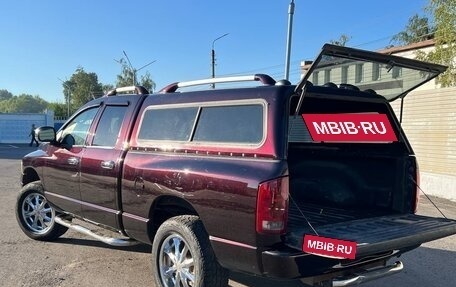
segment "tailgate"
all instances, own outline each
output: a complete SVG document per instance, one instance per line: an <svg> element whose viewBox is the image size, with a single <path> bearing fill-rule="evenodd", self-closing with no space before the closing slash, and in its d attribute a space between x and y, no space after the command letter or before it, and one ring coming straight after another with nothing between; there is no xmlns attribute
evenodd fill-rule
<svg viewBox="0 0 456 287"><path fill-rule="evenodd" d="M359 258L370 255L398 249L417 246L423 243L456 234L456 221L448 219L423 216L412 214L404 214L400 215L387 215L342 222L314 227L320 236L357 242L357 250L356 257ZM304 219L298 225L295 218L290 225L289 232L285 237L285 244L290 247L297 249L302 250L303 240L305 234L315 235Z"/></svg>

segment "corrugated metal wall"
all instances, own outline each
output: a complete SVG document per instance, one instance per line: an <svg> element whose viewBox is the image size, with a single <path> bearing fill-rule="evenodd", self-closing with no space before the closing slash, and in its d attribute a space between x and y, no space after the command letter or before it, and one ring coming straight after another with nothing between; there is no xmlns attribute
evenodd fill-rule
<svg viewBox="0 0 456 287"><path fill-rule="evenodd" d="M441 174L456 175L456 87L452 87L412 92L404 98L404 104L402 126L417 156L421 171ZM392 105L399 119L400 100L396 100Z"/></svg>

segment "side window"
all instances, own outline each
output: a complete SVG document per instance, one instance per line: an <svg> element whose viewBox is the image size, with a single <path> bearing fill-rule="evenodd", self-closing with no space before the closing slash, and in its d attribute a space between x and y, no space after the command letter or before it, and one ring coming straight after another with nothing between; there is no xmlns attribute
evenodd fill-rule
<svg viewBox="0 0 456 287"><path fill-rule="evenodd" d="M402 76L402 68L400 67L395 67L397 66L393 67L392 72L392 78L394 79L398 78Z"/></svg>
<svg viewBox="0 0 456 287"><path fill-rule="evenodd" d="M312 74L312 82L314 85L318 85L319 71L314 71Z"/></svg>
<svg viewBox="0 0 456 287"><path fill-rule="evenodd" d="M116 144L120 130L126 111L128 107L126 106L107 106L104 110L97 127L95 133L95 134L92 146L103 146L114 147Z"/></svg>
<svg viewBox="0 0 456 287"><path fill-rule="evenodd" d="M372 81L376 81L380 79L380 67L379 63L373 63L372 66Z"/></svg>
<svg viewBox="0 0 456 287"><path fill-rule="evenodd" d="M138 136L138 140L158 140L181 141L189 141L196 117L198 109L197 107L185 107L181 108L170 108L150 109L145 111Z"/></svg>
<svg viewBox="0 0 456 287"><path fill-rule="evenodd" d="M96 115L98 108L93 108L86 110L81 113L68 123L64 129L60 131L57 137L60 140L69 135L71 135L74 139L74 145L84 145L90 127Z"/></svg>
<svg viewBox="0 0 456 287"><path fill-rule="evenodd" d="M347 66L342 66L341 69L341 83L348 83L348 71L349 67Z"/></svg>
<svg viewBox="0 0 456 287"><path fill-rule="evenodd" d="M257 104L253 105L203 107L198 122L193 141L232 143L246 143L251 144L260 143L263 138L263 106Z"/></svg>
<svg viewBox="0 0 456 287"><path fill-rule="evenodd" d="M359 83L363 81L363 64L356 64L355 69L355 83Z"/></svg>

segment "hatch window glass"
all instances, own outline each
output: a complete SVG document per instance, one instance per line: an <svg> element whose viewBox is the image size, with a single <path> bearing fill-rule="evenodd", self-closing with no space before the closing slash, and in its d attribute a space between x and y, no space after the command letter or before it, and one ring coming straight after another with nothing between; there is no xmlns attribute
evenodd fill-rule
<svg viewBox="0 0 456 287"><path fill-rule="evenodd" d="M398 57L391 55L326 44L320 54L313 63L298 85L299 89L309 80L314 85L322 85L321 77L318 76L320 71L331 74L331 82L337 85L344 84L355 85L359 90L372 92L372 90L389 101L392 101L405 95L410 91L440 74L445 71L445 67L440 65L422 62L416 60Z"/></svg>

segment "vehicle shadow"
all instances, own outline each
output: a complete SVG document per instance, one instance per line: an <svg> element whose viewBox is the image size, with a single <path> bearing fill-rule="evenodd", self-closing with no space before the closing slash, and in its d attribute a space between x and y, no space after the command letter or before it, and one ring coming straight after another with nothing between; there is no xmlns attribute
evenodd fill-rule
<svg viewBox="0 0 456 287"><path fill-rule="evenodd" d="M456 251L439 249L430 247L421 247L405 254L398 258L404 263L404 271L396 275L382 278L362 284L362 286L369 287L399 286L404 287L431 286L453 286L451 282L456 282L456 274L455 270L456 262ZM273 287L278 286L285 287L300 287L309 286L302 283L298 280L288 280L286 281L262 278L235 272L231 272L230 283L230 287ZM394 258L389 261L389 263L399 260ZM433 245L436 243L429 243Z"/></svg>
<svg viewBox="0 0 456 287"><path fill-rule="evenodd" d="M407 287L428 286L453 286L454 284L449 282L456 282L456 274L455 270L456 262L456 250L451 250L453 245L445 247L451 249L447 250L428 247L421 247L403 255L400 258L404 265L404 271L396 275L389 277L387 277L363 284L362 287L372 287L395 286ZM439 241L429 243L435 246ZM452 237L456 240L456 235ZM444 247L439 245L439 248Z"/></svg>
<svg viewBox="0 0 456 287"><path fill-rule="evenodd" d="M250 275L232 271L230 274L230 278L229 287L239 287L243 286L254 287L278 287L276 286L285 287L301 287L310 286L304 284L298 280L277 280L269 278L265 278L257 276Z"/></svg>
<svg viewBox="0 0 456 287"><path fill-rule="evenodd" d="M0 144L0 159L21 159L27 154L36 150L37 150L37 147L30 147L27 145L22 144L18 145L11 144Z"/></svg>
<svg viewBox="0 0 456 287"><path fill-rule="evenodd" d="M238 272L230 271L230 278L229 287L243 287L241 286L250 287L274 287L278 286L285 287L302 287L309 286L302 283L298 280L278 280L245 274ZM67 237L62 237L57 240L52 242L47 242L50 244L64 244L77 246L94 247L115 250L119 250L131 252L148 254L151 253L151 246L146 244L141 244L125 247L112 246L96 240L79 238Z"/></svg>
<svg viewBox="0 0 456 287"><path fill-rule="evenodd" d="M364 283L363 286L369 287L398 286L405 287L428 286L449 286L444 282L456 282L456 272L454 272L454 266L456 266L456 250L444 250L438 245L437 249L433 247L436 242L429 243L432 247L425 246L404 254L399 258L403 263L405 267L404 271L396 275L375 280L375 281ZM309 286L298 280L279 280L250 275L238 272L231 271L229 285L231 287L274 287L278 286L285 287L302 287ZM96 240L70 237L63 237L53 242L49 242L49 244L65 244L77 246L84 246L126 251L147 254L151 252L151 246L146 244L139 244L134 246L122 247L111 246ZM397 261L397 258L392 258L389 263Z"/></svg>

